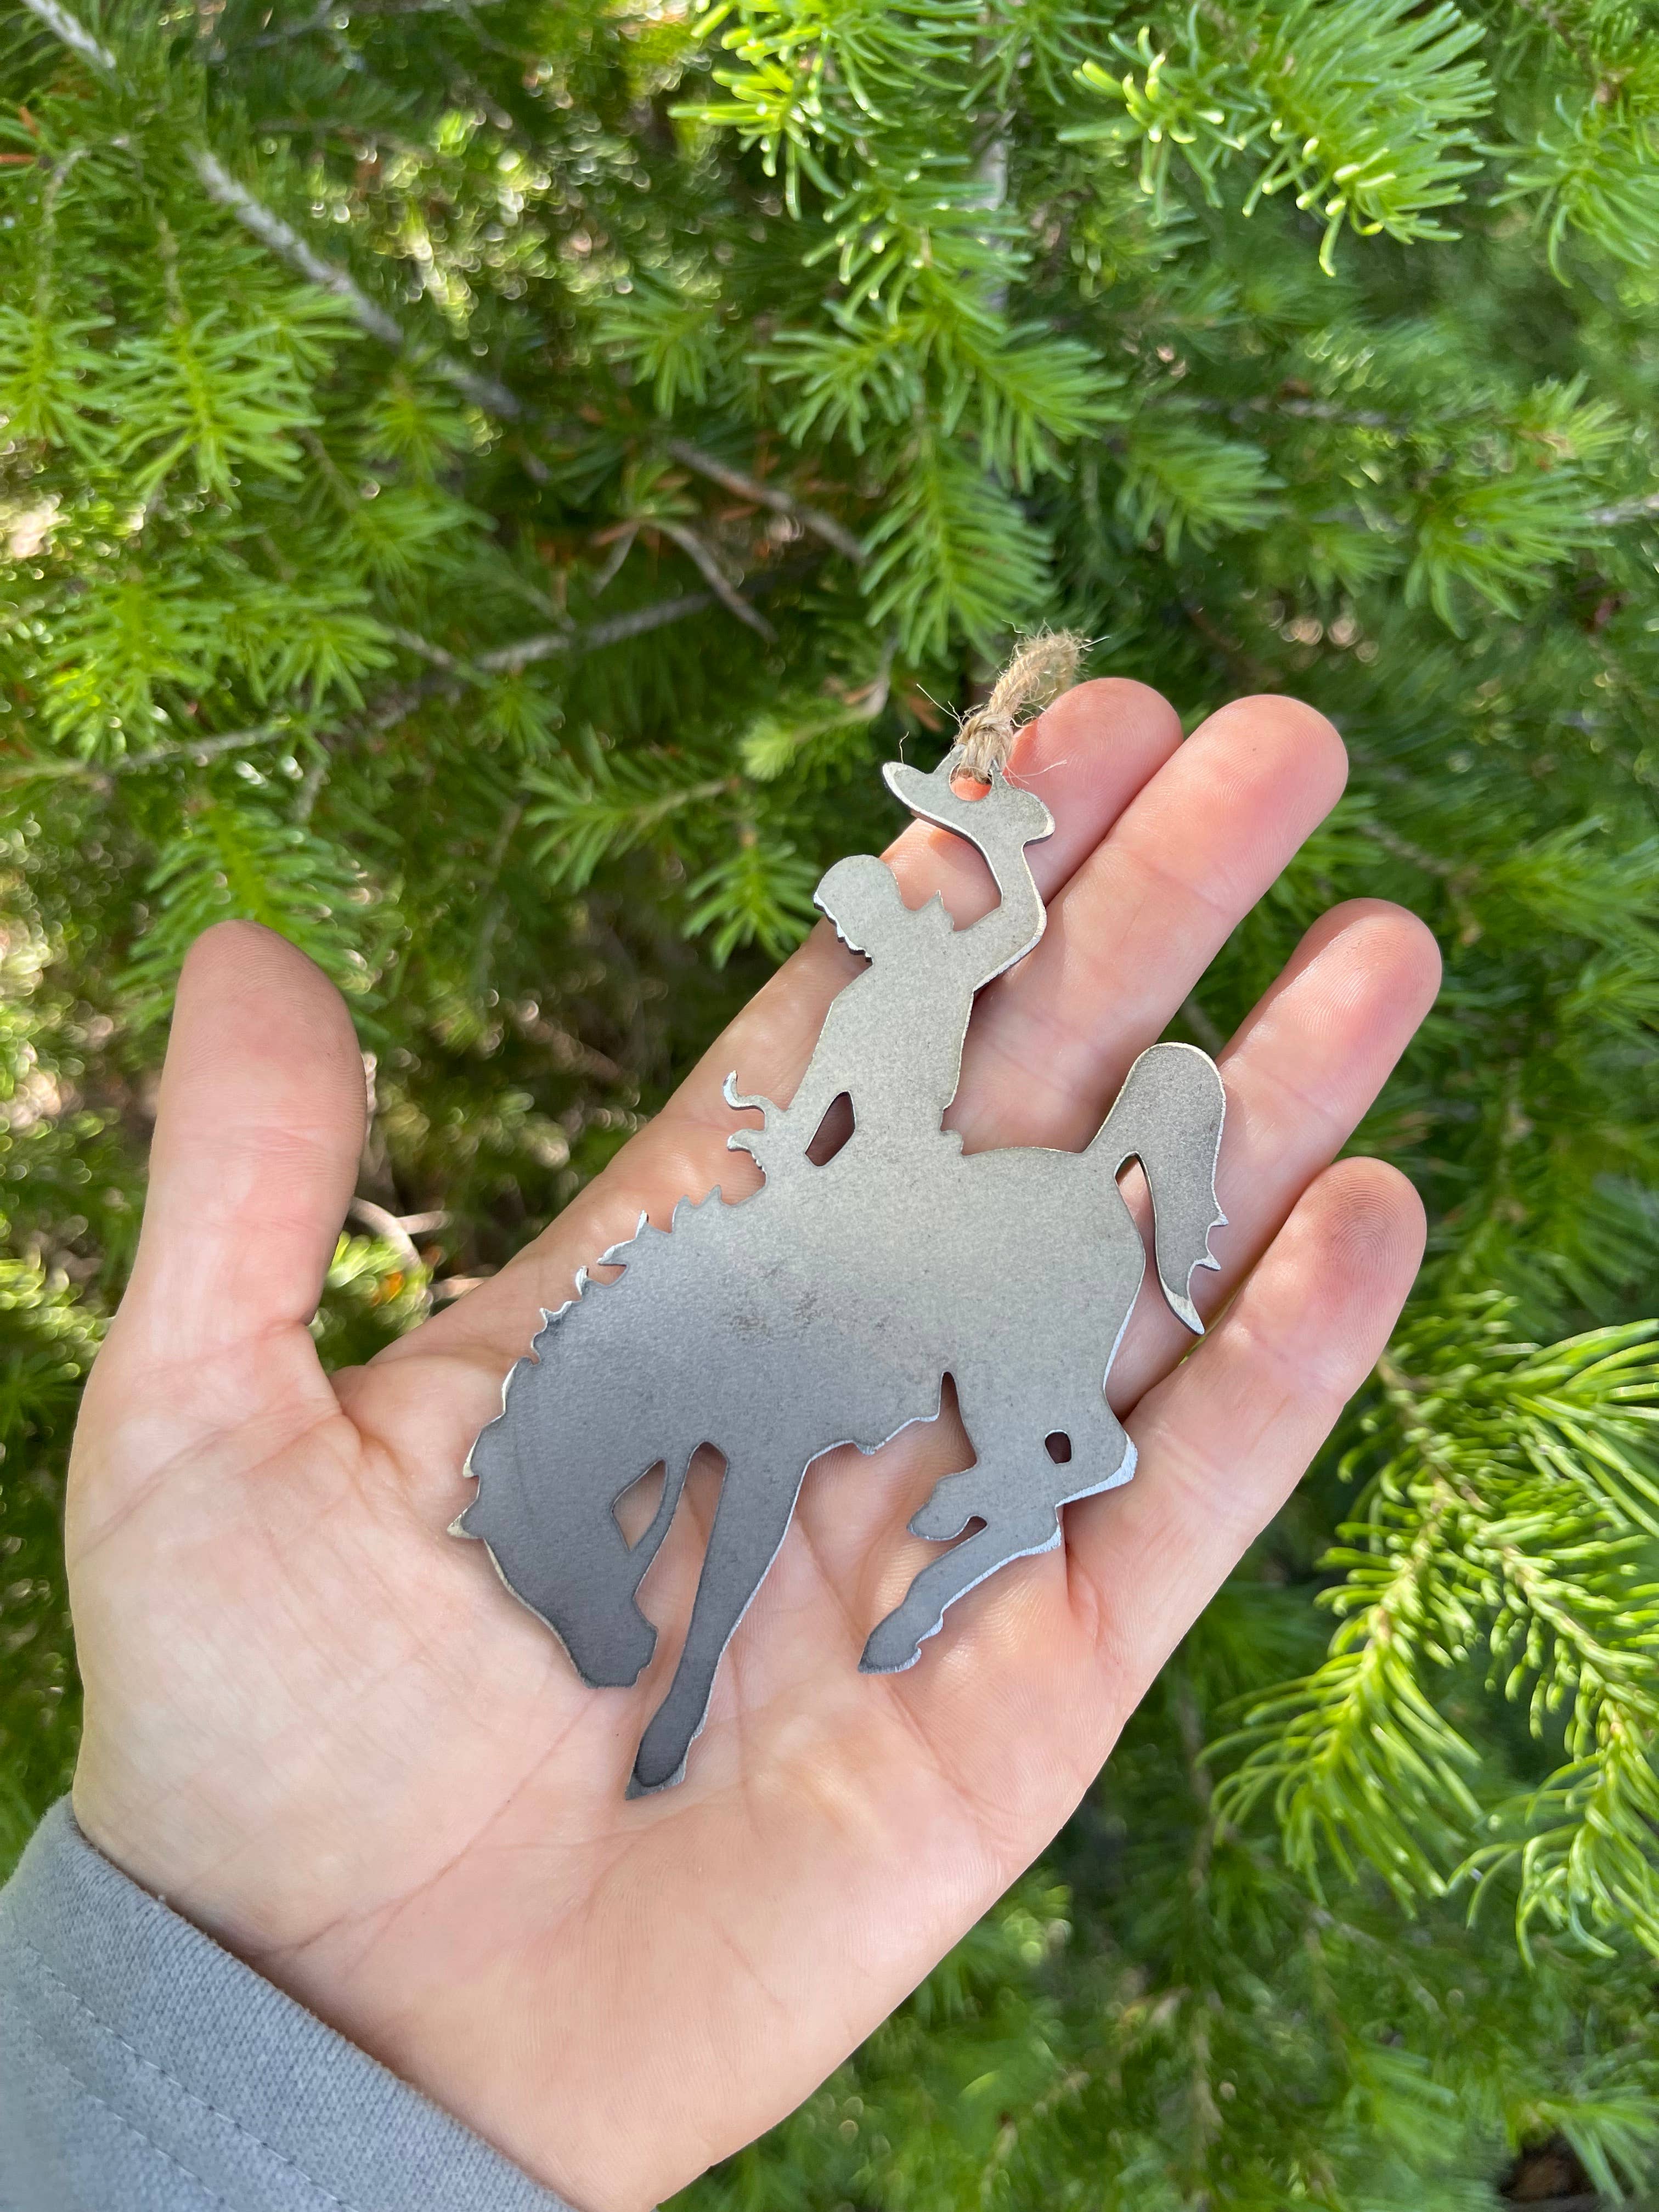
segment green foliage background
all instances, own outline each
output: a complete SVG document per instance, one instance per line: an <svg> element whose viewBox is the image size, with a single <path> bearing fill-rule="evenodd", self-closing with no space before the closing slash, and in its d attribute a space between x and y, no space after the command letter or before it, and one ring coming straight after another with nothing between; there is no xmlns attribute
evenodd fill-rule
<svg viewBox="0 0 1659 2212"><path fill-rule="evenodd" d="M1223 1036L1325 904L1378 892L1423 913L1448 955L1443 1000L1361 1139L1414 1176L1434 1221L1430 1261L1407 1323L1322 1465L1175 1659L1091 1801L1038 1871L802 2113L692 2193L699 2206L1457 2209L1489 2203L1518 2154L1554 2143L1567 2186L1641 2189L1659 2155L1659 1778L1656 1251L1659 873L1651 705L1659 665L1659 9L1595 0L199 0L197 6L0 6L0 527L4 1243L0 1285L0 1815L11 1850L70 1772L76 1707L57 1528L74 1397L131 1254L153 1079L178 963L208 921L250 914L311 951L350 994L373 1063L376 1111L356 1209L317 1328L330 1360L359 1358L540 1228L655 1106L701 1041L805 928L819 868L890 827L871 764L903 743L925 757L1021 624L1065 622L1096 640L1090 666L1158 684L1194 720L1240 689L1296 690L1339 721L1356 763L1351 794L1184 1010L1184 1034Z"/></svg>

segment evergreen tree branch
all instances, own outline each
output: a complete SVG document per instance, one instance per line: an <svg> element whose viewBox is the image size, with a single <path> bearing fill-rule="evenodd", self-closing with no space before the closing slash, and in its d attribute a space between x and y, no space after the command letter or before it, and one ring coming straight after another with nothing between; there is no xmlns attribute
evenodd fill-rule
<svg viewBox="0 0 1659 2212"><path fill-rule="evenodd" d="M705 579L714 596L738 619L769 642L776 635L770 624L749 604L726 575L714 553L699 535L687 525L661 515L654 520L654 526L685 552Z"/></svg>
<svg viewBox="0 0 1659 2212"><path fill-rule="evenodd" d="M1059 1849L1078 1901L1034 1876L795 2120L698 2188L701 2204L916 2203L1281 2204L1452 2212L1487 2197L1522 2147L1560 2137L1611 2202L1659 2162L1659 2025L1654 2019L1656 1376L1645 1339L1551 1340L1642 1311L1659 1264L1659 869L1652 839L1659 598L1654 550L1659 67L1639 14L1603 0L1528 2L1368 9L1365 0L1206 0L1128 19L1066 0L744 0L724 15L502 0L483 10L213 0L195 16L85 0L80 43L20 9L0 113L0 769L8 854L0 905L0 1855L67 1782L75 1735L58 1503L73 1386L125 1273L141 1199L143 1083L191 933L228 912L253 914L334 966L380 1061L364 1189L402 1231L441 1207L442 1285L484 1279L576 1193L811 916L820 871L890 827L872 765L885 747L934 747L1017 622L1088 632L1094 672L1140 678L1195 717L1237 690L1296 692L1338 721L1355 765L1353 793L1211 966L1179 1031L1215 1044L1248 1015L1320 913L1350 896L1412 905L1445 949L1443 999L1359 1139L1423 1189L1432 1241L1416 1314L1345 1431L1358 1503L1319 1472L1194 1628ZM354 1221L316 1322L330 1364L370 1358L424 1297L406 1245ZM483 379L511 348L529 367L514 416L432 368L434 346ZM778 634L769 647L681 557L683 530ZM1206 1805L1199 1748L1232 1711L1254 1717ZM295 239L386 319L368 344L352 297L285 250ZM201 149L286 238L209 191ZM1467 1292L1517 1300L1503 1328Z"/></svg>
<svg viewBox="0 0 1659 2212"><path fill-rule="evenodd" d="M256 238L314 285L342 301L367 333L398 352L406 349L410 340L399 323L364 293L349 273L317 253L294 228L237 181L209 148L201 145L190 149L189 158L208 198L228 210ZM117 56L88 32L58 0L23 0L23 3L51 31L103 74L118 79L120 74ZM511 421L521 417L522 404L501 381L438 354L433 356L433 368L487 412Z"/></svg>
<svg viewBox="0 0 1659 2212"><path fill-rule="evenodd" d="M798 501L784 489L744 473L685 440L671 439L666 450L679 462L738 496L765 506L798 523L857 564L866 556L862 543L830 515Z"/></svg>
<svg viewBox="0 0 1659 2212"><path fill-rule="evenodd" d="M229 174L214 155L202 148L192 152L191 162L210 198L232 213L252 234L312 283L341 299L366 332L397 351L406 343L400 325L366 295L348 272L317 254L291 227L260 203Z"/></svg>
<svg viewBox="0 0 1659 2212"><path fill-rule="evenodd" d="M64 43L105 75L114 76L118 72L114 54L100 42L59 0L23 0L23 4Z"/></svg>
<svg viewBox="0 0 1659 2212"><path fill-rule="evenodd" d="M231 212L252 234L311 283L342 300L367 333L396 351L407 350L411 341L397 320L370 299L345 270L318 255L295 231L233 178L210 150L198 149L190 156L208 197ZM430 356L433 371L447 380L488 414L509 421L520 421L526 412L519 398L500 381L436 352Z"/></svg>
<svg viewBox="0 0 1659 2212"><path fill-rule="evenodd" d="M53 756L0 767L0 786L41 779L80 778L97 782L111 776L127 775L160 767L185 763L198 764L295 735L293 726L286 719L251 728L158 746L146 751L122 754L104 762Z"/></svg>
<svg viewBox="0 0 1659 2212"><path fill-rule="evenodd" d="M1659 1588L1642 1580L1642 1553L1659 1531L1659 1371L1653 1324L1595 1332L1550 1348L1507 1340L1505 1306L1468 1299L1409 1328L1379 1366L1382 1407L1366 1419L1382 1462L1326 1564L1345 1574L1324 1601L1345 1618L1322 1669L1254 1706L1238 1738L1248 1756L1221 1785L1223 1808L1238 1820L1271 1790L1294 1863L1313 1876L1326 1850L1346 1869L1357 1851L1405 1893L1435 1893L1462 1874L1520 1869L1519 1927L1541 1914L1560 1927L1626 1926L1659 1949L1659 1696L1651 1686L1659 1640ZM1518 1836L1476 1847L1480 1810L1467 1784L1476 1754L1434 1703L1431 1684L1485 1647L1492 1685L1526 1703L1535 1736L1565 1707L1567 1766L1504 1818Z"/></svg>

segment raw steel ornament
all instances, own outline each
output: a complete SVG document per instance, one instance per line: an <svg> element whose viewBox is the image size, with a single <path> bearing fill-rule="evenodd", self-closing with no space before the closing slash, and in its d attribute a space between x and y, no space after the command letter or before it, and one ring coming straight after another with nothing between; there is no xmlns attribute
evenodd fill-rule
<svg viewBox="0 0 1659 2212"><path fill-rule="evenodd" d="M1143 1241L1115 1182L1127 1161L1139 1159L1152 1194L1156 1273L1171 1309L1201 1334L1190 1286L1222 1216L1213 1186L1224 1100L1216 1066L1192 1046L1163 1042L1141 1054L1099 1133L1081 1153L1018 1147L968 1155L940 1121L955 1093L974 994L1033 949L1046 917L1024 849L1053 833L1048 807L994 767L983 798L959 795L960 747L931 774L890 763L885 781L912 812L971 842L990 866L1001 902L972 927L955 928L940 898L908 910L890 868L869 854L840 861L822 878L815 901L868 967L832 1000L808 1070L787 1109L724 1088L732 1107L759 1109L765 1123L727 1138L761 1165L763 1186L742 1203L682 1199L665 1232L647 1224L600 1258L625 1272L608 1284L578 1277L576 1297L545 1322L506 1382L502 1413L481 1432L467 1462L478 1490L454 1531L484 1541L506 1586L553 1630L589 1686L633 1685L658 1639L635 1597L678 1507L692 1456L706 1444L723 1454L726 1469L685 1644L671 1685L639 1744L631 1795L676 1784L704 1718L720 1658L780 1548L809 1463L837 1445L872 1453L909 1424L937 1418L948 1372L976 1459L941 1480L908 1525L915 1534L951 1547L920 1570L902 1603L871 1632L860 1665L872 1674L909 1668L952 1602L1009 1561L1060 1545L1061 1506L1129 1480L1136 1455L1103 1388L1145 1273ZM614 1510L626 1491L659 1466L664 1487L650 1526L630 1545ZM827 1110L845 1095L854 1133L822 1165L808 1155Z"/></svg>

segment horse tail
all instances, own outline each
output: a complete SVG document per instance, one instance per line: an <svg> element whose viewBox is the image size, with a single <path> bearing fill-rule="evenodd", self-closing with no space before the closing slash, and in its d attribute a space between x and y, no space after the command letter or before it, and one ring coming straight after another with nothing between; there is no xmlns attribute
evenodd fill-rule
<svg viewBox="0 0 1659 2212"><path fill-rule="evenodd" d="M1150 1188L1154 1212L1156 1267L1164 1295L1175 1314L1197 1334L1204 1331L1191 1295L1191 1279L1199 1267L1218 1267L1207 1248L1211 1232L1227 1220L1216 1199L1215 1172L1224 1113L1224 1093L1219 1073L1207 1055L1187 1044L1164 1042L1146 1050L1133 1065L1108 1117L1087 1150L1115 1177L1130 1159L1139 1159Z"/></svg>

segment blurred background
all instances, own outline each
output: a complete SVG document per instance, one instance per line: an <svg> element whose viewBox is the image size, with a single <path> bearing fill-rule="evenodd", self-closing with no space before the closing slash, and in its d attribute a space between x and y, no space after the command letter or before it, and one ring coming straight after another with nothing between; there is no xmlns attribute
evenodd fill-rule
<svg viewBox="0 0 1659 2212"><path fill-rule="evenodd" d="M1237 691L1291 690L1333 716L1353 754L1350 794L1185 1006L1176 1032L1214 1048L1327 904L1375 892L1421 913L1448 960L1442 1002L1359 1140L1413 1176L1431 1208L1431 1256L1402 1330L1310 1480L1188 1640L1052 1855L799 2115L690 2193L697 2209L1080 2207L1097 2212L1467 2212L1504 2200L1582 2209L1644 2191L1659 2160L1659 1170L1654 1045L1658 1012L1659 10L1644 0L1206 0L1155 11L1082 0L322 0L0 3L0 1856L8 1862L72 1771L77 1702L58 1533L73 1407L133 1248L155 1079L179 962L206 923L249 915L311 952L353 1004L374 1108L360 1185L315 1329L329 1362L356 1361L500 1265L598 1170L807 925L817 873L899 825L873 764L935 757L1017 635L1046 621L1089 635L1088 669L1159 685L1190 723Z"/></svg>

